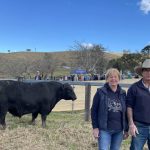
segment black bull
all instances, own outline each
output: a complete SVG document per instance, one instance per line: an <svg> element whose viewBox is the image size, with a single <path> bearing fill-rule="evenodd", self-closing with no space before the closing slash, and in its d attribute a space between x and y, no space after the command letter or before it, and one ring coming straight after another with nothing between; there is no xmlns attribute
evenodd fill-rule
<svg viewBox="0 0 150 150"><path fill-rule="evenodd" d="M71 86L67 83L63 84L58 82L53 81L47 82L39 82L29 83L14 81L8 80L7 80L0 81L0 124L4 127L2 128L6 128L5 117L7 113L8 112L15 116L20 117L26 114L32 114L32 121L30 121L34 124L38 114L41 114L42 124L43 127L47 126L46 125L46 118L47 116L52 110L56 104L58 102L62 99L69 100L75 100L76 96Z"/></svg>

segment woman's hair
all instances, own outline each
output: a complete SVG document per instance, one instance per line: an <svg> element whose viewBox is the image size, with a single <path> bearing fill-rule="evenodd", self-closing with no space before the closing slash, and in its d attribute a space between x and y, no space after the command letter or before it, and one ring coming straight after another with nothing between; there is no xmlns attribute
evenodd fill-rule
<svg viewBox="0 0 150 150"><path fill-rule="evenodd" d="M118 69L114 68L109 68L111 69L108 69L105 76L106 80L107 80L109 76L113 74L117 74L119 78L120 81L120 71L119 73Z"/></svg>

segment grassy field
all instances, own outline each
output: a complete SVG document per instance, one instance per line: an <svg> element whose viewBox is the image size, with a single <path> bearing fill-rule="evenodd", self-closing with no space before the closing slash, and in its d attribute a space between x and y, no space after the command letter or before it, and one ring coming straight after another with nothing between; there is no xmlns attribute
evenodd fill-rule
<svg viewBox="0 0 150 150"><path fill-rule="evenodd" d="M85 122L83 118L84 118L84 112L82 111L74 111L72 112L53 112L48 116L47 121L47 126L45 129L41 128L41 124L40 115L37 119L37 121L35 126L29 125L29 121L31 120L31 116L29 115L23 116L21 119L13 117L12 115L8 114L6 119L7 125L7 129L5 130L0 130L0 150L54 150L97 150L97 141L93 138L92 133L91 122ZM124 141L122 146L122 150L129 149L129 140L125 141Z"/></svg>
<svg viewBox="0 0 150 150"><path fill-rule="evenodd" d="M0 150L97 150L97 140L93 139L92 131L91 122L85 122L84 119L84 87L78 86L74 88L78 98L74 103L74 111L72 111L72 101L61 101L55 108L52 113L48 116L47 121L47 126L44 130L41 126L41 119L39 115L35 126L29 125L31 119L31 115L26 115L19 119L19 118L14 117L8 113L6 119L7 126L6 130L0 130ZM129 150L130 137L128 140L123 141L122 150ZM92 87L91 94L91 99L96 92L97 87ZM128 82L124 80L123 82Z"/></svg>

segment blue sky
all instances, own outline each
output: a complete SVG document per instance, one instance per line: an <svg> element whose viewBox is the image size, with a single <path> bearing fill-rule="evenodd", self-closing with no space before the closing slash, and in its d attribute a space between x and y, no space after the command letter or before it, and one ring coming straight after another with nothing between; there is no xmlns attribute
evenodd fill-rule
<svg viewBox="0 0 150 150"><path fill-rule="evenodd" d="M53 51L63 51L68 50L75 45L75 40L86 45L96 44L100 44L104 46L108 51L114 52L119 51L120 53L123 49L127 49L133 52L141 50L145 46L150 44L150 0L0 0L0 52L8 52L9 49L11 52L22 51L28 49L32 49L32 51L44 52Z"/></svg>

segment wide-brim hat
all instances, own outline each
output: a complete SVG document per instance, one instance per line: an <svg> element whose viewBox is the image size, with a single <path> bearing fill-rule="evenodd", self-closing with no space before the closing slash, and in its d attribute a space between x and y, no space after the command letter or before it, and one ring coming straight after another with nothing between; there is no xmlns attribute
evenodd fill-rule
<svg viewBox="0 0 150 150"><path fill-rule="evenodd" d="M142 64L143 65L135 67L135 71L138 75L142 76L142 69L146 68L150 68L150 59L146 59Z"/></svg>

